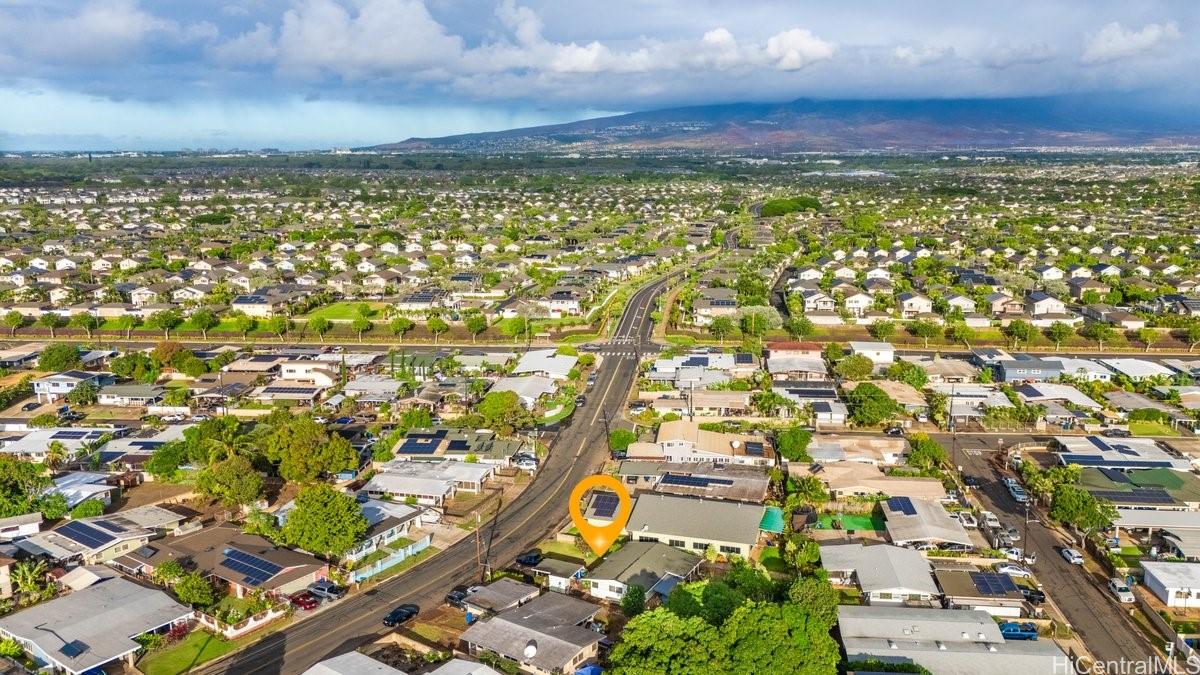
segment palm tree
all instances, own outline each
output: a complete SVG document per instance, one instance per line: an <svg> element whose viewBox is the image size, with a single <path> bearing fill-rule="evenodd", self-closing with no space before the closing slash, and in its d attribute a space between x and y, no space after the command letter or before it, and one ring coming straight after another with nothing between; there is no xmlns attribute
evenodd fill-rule
<svg viewBox="0 0 1200 675"><path fill-rule="evenodd" d="M60 441L55 440L50 442L47 447L46 456L44 461L48 468L55 470L63 465L69 457L69 452L65 445Z"/></svg>
<svg viewBox="0 0 1200 675"><path fill-rule="evenodd" d="M43 586L47 571L46 562L39 560L30 560L16 563L11 570L11 579L19 594L29 598L35 598L40 597L44 590Z"/></svg>

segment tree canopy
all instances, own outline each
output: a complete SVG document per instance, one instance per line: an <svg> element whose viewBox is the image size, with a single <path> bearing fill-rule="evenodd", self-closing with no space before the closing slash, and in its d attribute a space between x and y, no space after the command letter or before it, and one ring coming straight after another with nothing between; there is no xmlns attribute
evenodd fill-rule
<svg viewBox="0 0 1200 675"><path fill-rule="evenodd" d="M358 544L367 530L369 523L363 515L360 507L352 496L338 491L326 484L318 484L302 488L296 498L294 507L288 514L282 530L283 538L288 544L309 551L337 558Z"/></svg>

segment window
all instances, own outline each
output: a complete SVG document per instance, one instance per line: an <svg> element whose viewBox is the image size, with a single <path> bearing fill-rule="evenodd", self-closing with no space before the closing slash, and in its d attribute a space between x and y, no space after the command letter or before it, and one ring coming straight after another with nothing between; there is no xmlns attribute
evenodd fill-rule
<svg viewBox="0 0 1200 675"><path fill-rule="evenodd" d="M682 540L676 539L669 539L668 541L669 545L673 547L682 548L686 547L686 543Z"/></svg>
<svg viewBox="0 0 1200 675"><path fill-rule="evenodd" d="M694 550L699 550L703 551L707 550L708 546L707 544L700 542L696 542L691 545Z"/></svg>
<svg viewBox="0 0 1200 675"><path fill-rule="evenodd" d="M639 536L638 541L647 542L657 542L659 541L657 537L643 536Z"/></svg>
<svg viewBox="0 0 1200 675"><path fill-rule="evenodd" d="M741 554L742 550L741 547L722 545L719 548L720 552L725 553L737 554Z"/></svg>

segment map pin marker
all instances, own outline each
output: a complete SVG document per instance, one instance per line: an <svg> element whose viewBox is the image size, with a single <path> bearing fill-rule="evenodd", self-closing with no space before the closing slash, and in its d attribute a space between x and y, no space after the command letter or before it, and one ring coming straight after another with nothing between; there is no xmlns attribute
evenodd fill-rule
<svg viewBox="0 0 1200 675"><path fill-rule="evenodd" d="M580 481L574 488L570 497L569 511L573 521L581 536L597 556L602 556L616 540L629 520L632 509L632 501L627 491L617 478L609 475L591 475ZM603 526L594 525L588 522L581 509L580 505L586 491L596 488L603 488L615 494L619 502L617 509L610 524Z"/></svg>

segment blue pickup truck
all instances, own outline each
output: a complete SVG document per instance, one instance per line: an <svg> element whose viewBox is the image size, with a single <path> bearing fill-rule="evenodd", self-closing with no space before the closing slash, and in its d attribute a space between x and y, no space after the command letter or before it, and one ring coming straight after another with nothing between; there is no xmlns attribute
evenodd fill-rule
<svg viewBox="0 0 1200 675"><path fill-rule="evenodd" d="M1004 622L999 625L1000 631L1005 640L1038 640L1038 630L1036 625L1032 623Z"/></svg>

